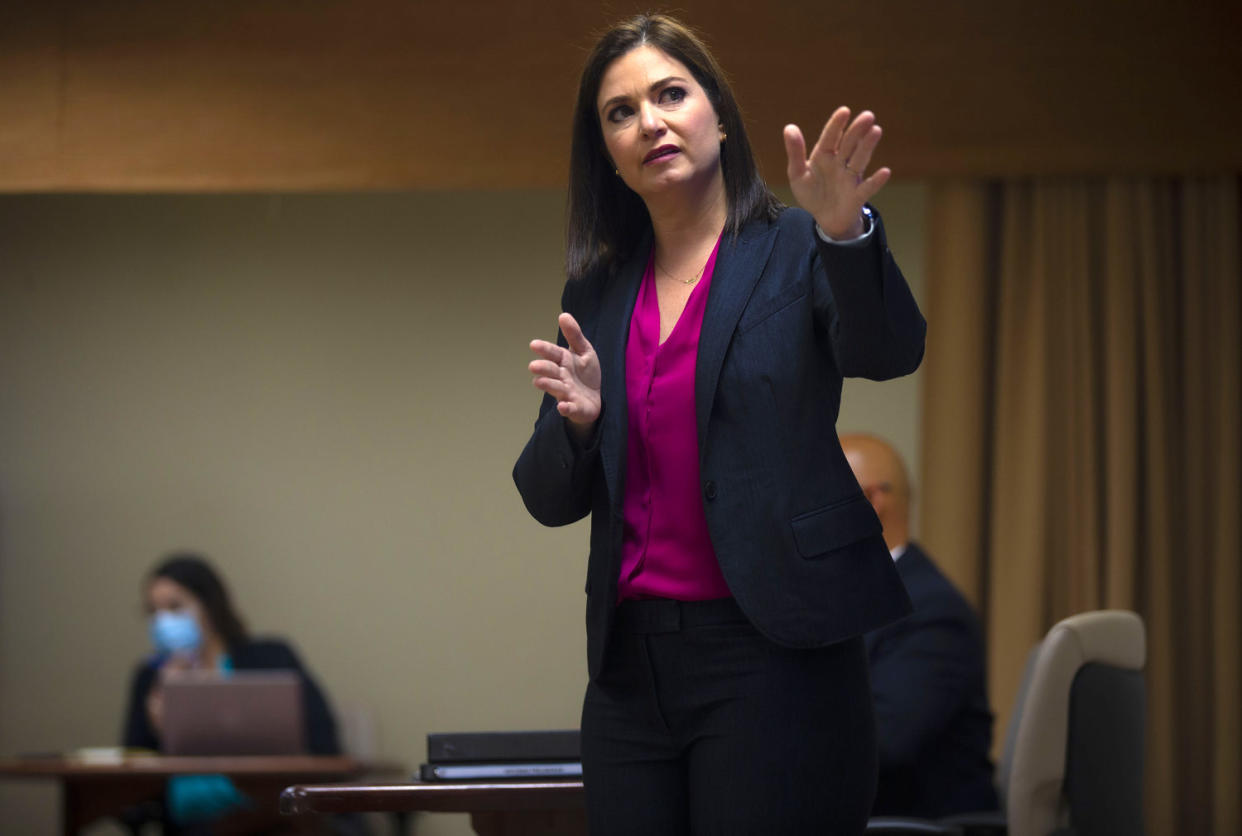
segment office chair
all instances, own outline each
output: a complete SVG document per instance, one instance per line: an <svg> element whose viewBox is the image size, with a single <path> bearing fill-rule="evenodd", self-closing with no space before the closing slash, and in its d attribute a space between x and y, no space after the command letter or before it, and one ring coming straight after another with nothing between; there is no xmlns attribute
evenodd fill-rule
<svg viewBox="0 0 1242 836"><path fill-rule="evenodd" d="M965 836L1083 836L1142 835L1142 777L1145 711L1145 628L1138 614L1120 609L1081 613L1058 622L1030 653L1009 725L997 776L1003 814L988 813L953 816L931 824L954 827ZM869 834L911 834L952 831L901 829L902 821L873 819Z"/></svg>
<svg viewBox="0 0 1242 836"><path fill-rule="evenodd" d="M1092 836L1099 834L1142 834L1142 776L1144 741L1146 637L1142 618L1130 611L1108 610L1083 613L1063 620L1050 629L1039 650L1016 729L1012 763L1005 788L1007 828L1011 836L1046 836L1057 833Z"/></svg>

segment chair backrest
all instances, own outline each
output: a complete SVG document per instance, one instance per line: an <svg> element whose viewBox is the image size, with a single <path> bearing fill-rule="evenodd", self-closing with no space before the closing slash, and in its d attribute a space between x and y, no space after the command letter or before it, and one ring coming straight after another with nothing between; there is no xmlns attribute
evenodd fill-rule
<svg viewBox="0 0 1242 836"><path fill-rule="evenodd" d="M1120 833L1143 836L1142 799L1145 708L1145 683L1142 671L1098 663L1088 663L1081 668L1072 686L1065 784L1065 792L1075 833L1085 836Z"/></svg>
<svg viewBox="0 0 1242 836"><path fill-rule="evenodd" d="M1035 644L1028 653L1024 666L1020 684L1007 725L1003 746L994 777L994 782L1001 811L1006 810L1009 783L1018 731L1026 701L1042 642Z"/></svg>
<svg viewBox="0 0 1242 836"><path fill-rule="evenodd" d="M1047 633L1034 663L1017 726L1006 792L1006 816L1010 836L1048 836L1058 828L1072 824L1077 835L1091 836L1102 819L1105 833L1141 834L1141 789L1143 717L1143 669L1146 654L1145 631L1141 617L1130 611L1112 610L1083 613L1061 621ZM1110 755L1108 747L1121 747Z"/></svg>
<svg viewBox="0 0 1242 836"><path fill-rule="evenodd" d="M347 755L365 763L372 762L376 759L374 712L365 703L347 702L336 705L335 714L342 752Z"/></svg>

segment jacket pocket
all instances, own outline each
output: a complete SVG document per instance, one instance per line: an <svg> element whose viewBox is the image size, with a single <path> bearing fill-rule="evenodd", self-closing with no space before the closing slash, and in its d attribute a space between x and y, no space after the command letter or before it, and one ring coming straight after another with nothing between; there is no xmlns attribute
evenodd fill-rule
<svg viewBox="0 0 1242 836"><path fill-rule="evenodd" d="M817 558L882 532L882 527L873 509L863 494L858 495L794 517L791 522L795 543L800 554L805 558Z"/></svg>
<svg viewBox="0 0 1242 836"><path fill-rule="evenodd" d="M751 302L741 318L737 327L737 333L741 335L765 323L773 317L783 313L804 300L807 294L803 291L792 298L782 298Z"/></svg>

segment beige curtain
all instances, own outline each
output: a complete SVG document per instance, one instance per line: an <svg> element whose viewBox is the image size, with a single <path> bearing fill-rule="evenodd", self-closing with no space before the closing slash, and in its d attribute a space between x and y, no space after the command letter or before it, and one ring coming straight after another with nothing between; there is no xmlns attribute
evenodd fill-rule
<svg viewBox="0 0 1242 836"><path fill-rule="evenodd" d="M1242 406L1240 398L1242 308L1238 179L1215 179L1099 179L935 184L929 199L928 346L925 362L921 538L981 610L988 636L990 689L1001 741L1027 651L1058 619L1086 609L1134 608L1148 627L1147 828L1151 834L1242 834L1242 535Z"/></svg>

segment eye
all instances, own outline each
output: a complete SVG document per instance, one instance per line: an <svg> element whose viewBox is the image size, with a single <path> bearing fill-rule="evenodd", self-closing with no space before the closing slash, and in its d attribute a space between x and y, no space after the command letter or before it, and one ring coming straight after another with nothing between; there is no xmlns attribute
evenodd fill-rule
<svg viewBox="0 0 1242 836"><path fill-rule="evenodd" d="M660 102L665 103L676 104L682 102L686 97L686 89L675 85L664 88L660 94Z"/></svg>
<svg viewBox="0 0 1242 836"><path fill-rule="evenodd" d="M618 105L608 112L607 116L607 120L614 123L622 121L632 115L633 111L628 105Z"/></svg>

